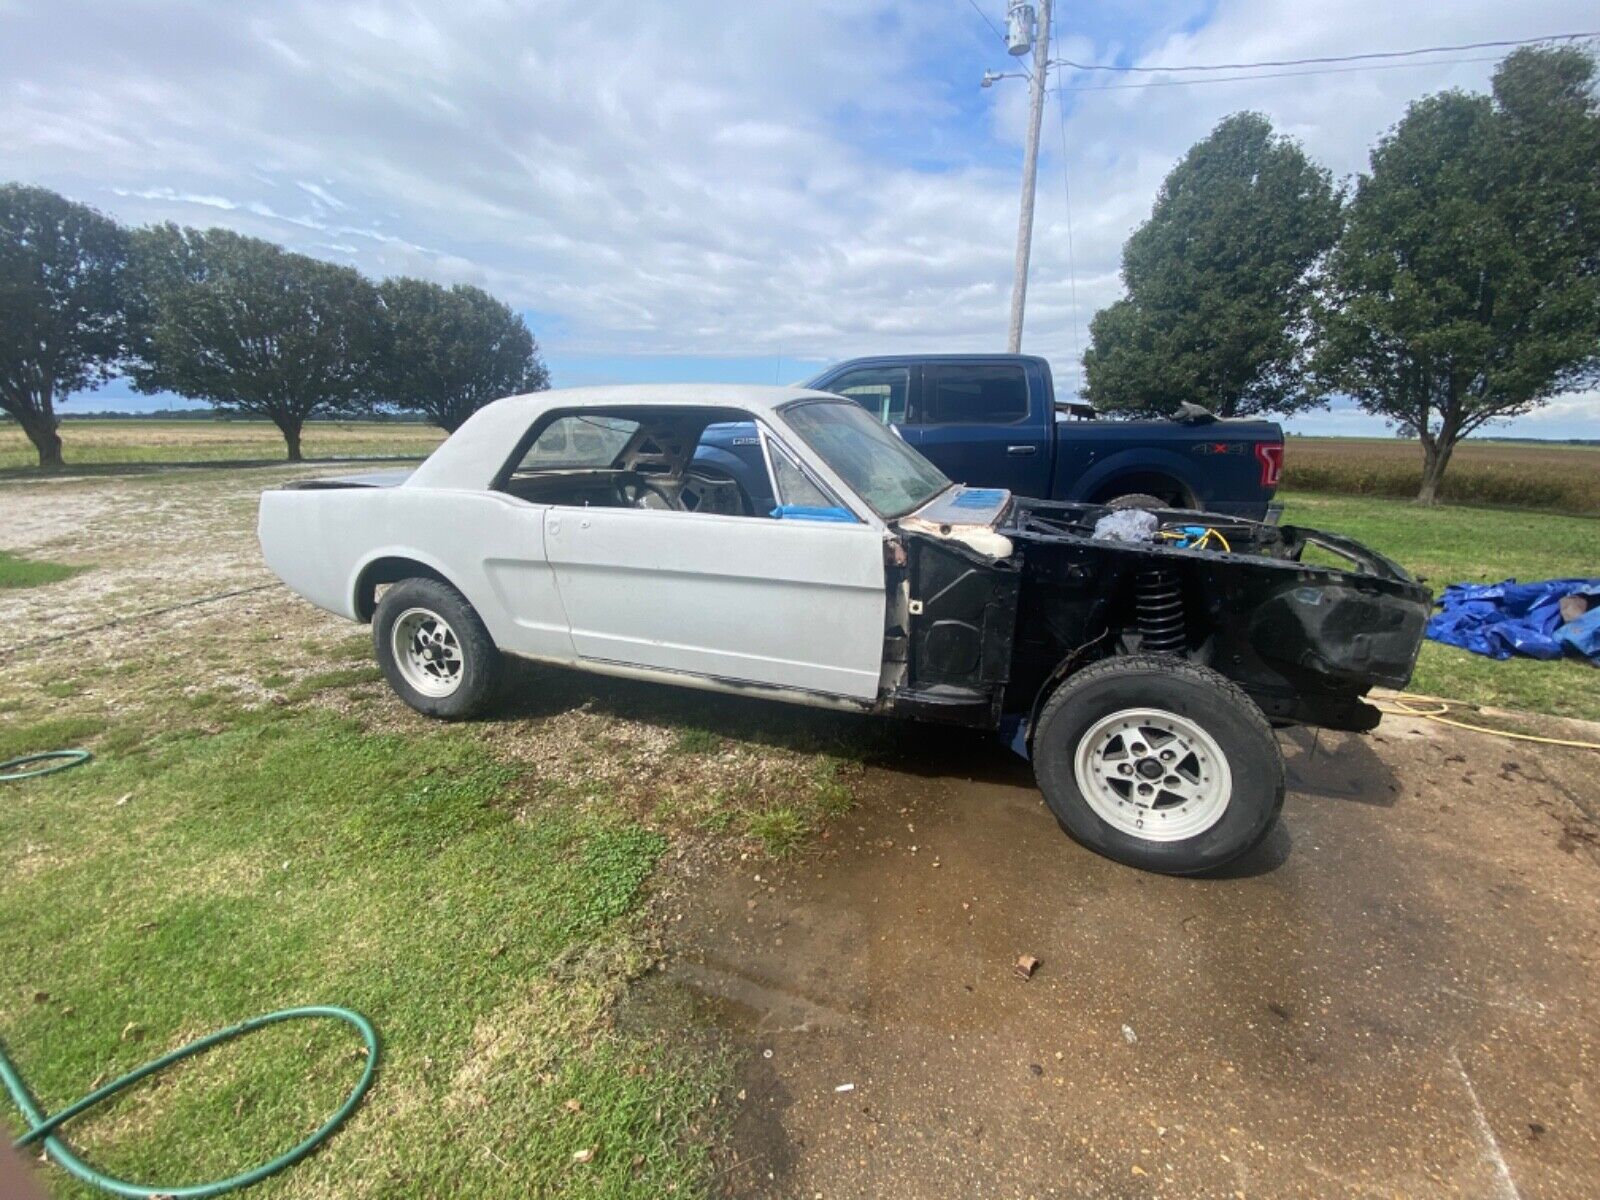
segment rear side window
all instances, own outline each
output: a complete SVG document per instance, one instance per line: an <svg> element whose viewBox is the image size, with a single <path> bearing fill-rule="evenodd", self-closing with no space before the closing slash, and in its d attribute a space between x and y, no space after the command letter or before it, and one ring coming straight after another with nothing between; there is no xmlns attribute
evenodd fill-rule
<svg viewBox="0 0 1600 1200"><path fill-rule="evenodd" d="M517 473L562 468L610 468L639 427L638 421L601 415L573 414L557 418L543 430L515 469Z"/></svg>
<svg viewBox="0 0 1600 1200"><path fill-rule="evenodd" d="M1010 364L928 365L924 370L924 411L921 423L931 425L1016 423L1028 416L1028 390L1023 366Z"/></svg>
<svg viewBox="0 0 1600 1200"><path fill-rule="evenodd" d="M851 399L883 424L902 424L906 421L910 374L908 367L862 369L845 374L828 387L829 392Z"/></svg>

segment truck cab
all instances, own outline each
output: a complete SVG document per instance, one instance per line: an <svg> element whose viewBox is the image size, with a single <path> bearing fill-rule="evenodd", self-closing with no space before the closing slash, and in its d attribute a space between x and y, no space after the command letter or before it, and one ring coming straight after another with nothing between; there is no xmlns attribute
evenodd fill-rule
<svg viewBox="0 0 1600 1200"><path fill-rule="evenodd" d="M804 386L847 397L889 426L953 480L976 487L1003 488L1018 496L1089 504L1140 505L1203 510L1255 520L1267 519L1282 467L1283 433L1277 423L1246 419L1218 419L1202 412L1178 419L1101 420L1086 403L1057 401L1049 361L1039 356L1002 354L940 354L861 357L829 367ZM752 428L731 424L708 429L695 459L698 466L739 483L751 510L771 508L759 446Z"/></svg>

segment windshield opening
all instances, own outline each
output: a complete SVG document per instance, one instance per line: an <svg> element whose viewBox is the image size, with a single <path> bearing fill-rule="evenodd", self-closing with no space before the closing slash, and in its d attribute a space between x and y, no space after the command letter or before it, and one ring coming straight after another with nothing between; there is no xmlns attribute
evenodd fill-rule
<svg viewBox="0 0 1600 1200"><path fill-rule="evenodd" d="M892 519L914 511L951 485L949 479L893 432L852 402L802 401L782 409L785 420L801 439L861 497L880 518Z"/></svg>

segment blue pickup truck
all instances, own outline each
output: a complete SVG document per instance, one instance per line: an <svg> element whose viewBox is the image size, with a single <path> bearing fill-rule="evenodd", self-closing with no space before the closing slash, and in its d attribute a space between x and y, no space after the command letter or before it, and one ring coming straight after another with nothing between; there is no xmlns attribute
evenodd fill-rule
<svg viewBox="0 0 1600 1200"><path fill-rule="evenodd" d="M1057 404L1049 362L1037 356L990 354L886 356L854 359L832 366L803 385L851 398L890 426L955 481L981 487L1001 487L1025 497L1127 506L1144 504L1199 509L1258 520L1265 518L1283 467L1283 433L1275 422L1215 419L1198 411L1184 418L1133 421L1086 419L1087 406ZM732 424L708 427L695 458L700 471L723 473L739 483L752 508L766 508L772 503L758 439L752 426Z"/></svg>

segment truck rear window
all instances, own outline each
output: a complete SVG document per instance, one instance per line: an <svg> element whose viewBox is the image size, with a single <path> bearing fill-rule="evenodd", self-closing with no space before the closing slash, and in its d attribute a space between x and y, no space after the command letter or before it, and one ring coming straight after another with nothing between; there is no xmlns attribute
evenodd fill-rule
<svg viewBox="0 0 1600 1200"><path fill-rule="evenodd" d="M1027 385L1023 366L1009 364L938 364L925 367L925 399L922 423L933 425L1014 423L1027 417L1029 409Z"/></svg>

